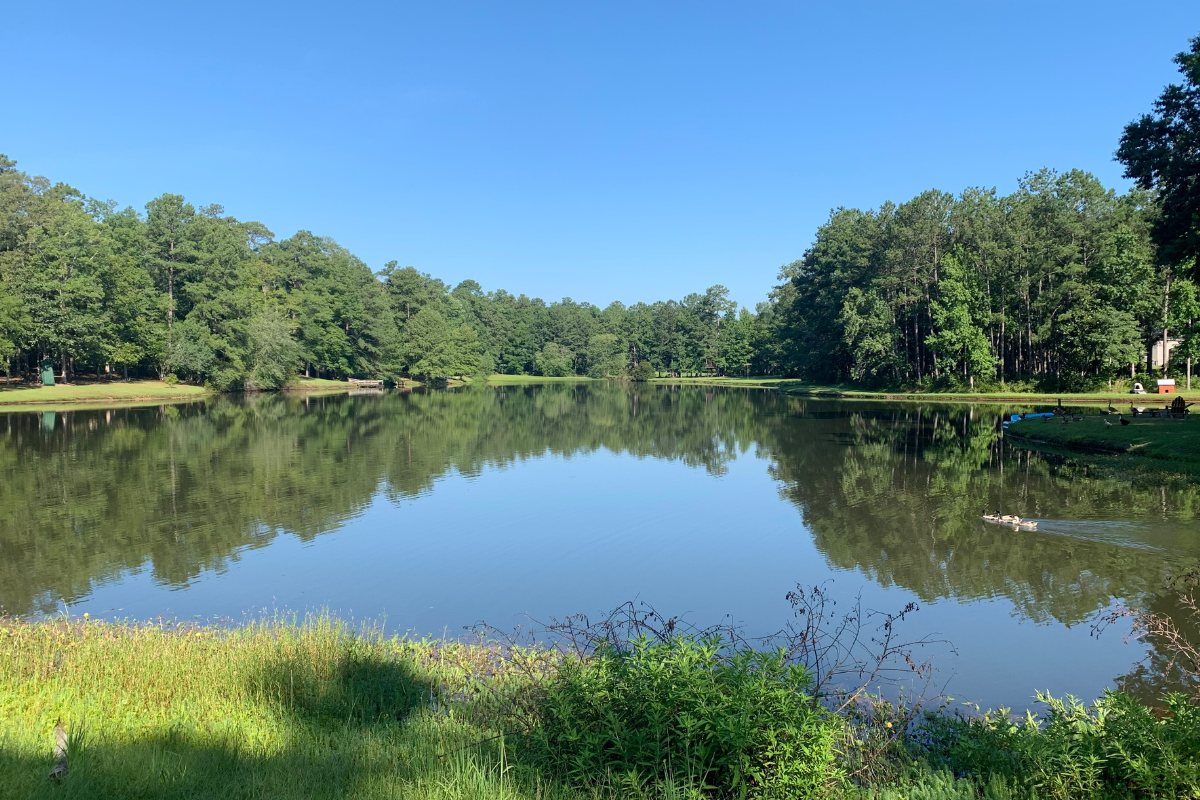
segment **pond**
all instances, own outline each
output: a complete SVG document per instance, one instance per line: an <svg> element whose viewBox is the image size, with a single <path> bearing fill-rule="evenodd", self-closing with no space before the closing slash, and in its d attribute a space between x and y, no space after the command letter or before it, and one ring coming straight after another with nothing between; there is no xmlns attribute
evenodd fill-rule
<svg viewBox="0 0 1200 800"><path fill-rule="evenodd" d="M1099 610L1122 598L1171 611L1161 591L1167 571L1200 558L1200 486L1135 484L1014 448L1003 440L999 406L891 403L795 398L766 390L585 383L323 396L250 396L154 407L0 414L0 606L8 614L32 616L64 612L111 618L242 619L264 613L325 609L353 619L383 620L391 631L457 636L478 620L503 628L578 612L596 616L633 598L702 625L733 619L754 635L776 630L791 617L787 591L823 583L845 609L861 594L864 607L894 612L913 600L921 609L902 622L904 635L942 640L928 651L938 669L935 690L990 706L1028 707L1035 689L1092 698L1122 679L1145 693L1157 690L1155 671L1137 666L1147 651L1114 630L1096 638L1090 624ZM1037 531L1015 531L982 522L981 513L996 510L1041 520Z"/></svg>

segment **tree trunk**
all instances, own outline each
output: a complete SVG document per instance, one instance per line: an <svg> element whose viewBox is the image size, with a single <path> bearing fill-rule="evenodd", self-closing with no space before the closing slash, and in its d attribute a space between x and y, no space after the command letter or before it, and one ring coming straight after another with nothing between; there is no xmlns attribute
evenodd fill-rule
<svg viewBox="0 0 1200 800"><path fill-rule="evenodd" d="M1002 312L1001 320L1000 339L1000 377L1001 383L1005 383L1006 373L1005 349L1006 341L1006 315Z"/></svg>
<svg viewBox="0 0 1200 800"><path fill-rule="evenodd" d="M168 329L171 330L173 326L173 314L174 310L173 295L173 263L167 270L168 297L169 301L168 306ZM174 245L172 242L171 249L173 255Z"/></svg>
<svg viewBox="0 0 1200 800"><path fill-rule="evenodd" d="M1169 364L1168 333L1169 297L1171 285L1171 277L1168 275L1165 286L1163 312L1162 353L1162 374L1164 378L1167 376Z"/></svg>

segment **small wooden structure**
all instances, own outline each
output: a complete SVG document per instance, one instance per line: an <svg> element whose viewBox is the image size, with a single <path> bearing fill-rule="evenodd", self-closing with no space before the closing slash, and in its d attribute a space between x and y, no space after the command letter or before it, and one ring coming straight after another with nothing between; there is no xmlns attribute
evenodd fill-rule
<svg viewBox="0 0 1200 800"><path fill-rule="evenodd" d="M373 388L384 389L384 380L380 379L376 380L372 379L359 379L351 377L347 381L356 388Z"/></svg>
<svg viewBox="0 0 1200 800"><path fill-rule="evenodd" d="M1175 381L1172 379L1159 379L1157 382L1157 394L1175 394Z"/></svg>

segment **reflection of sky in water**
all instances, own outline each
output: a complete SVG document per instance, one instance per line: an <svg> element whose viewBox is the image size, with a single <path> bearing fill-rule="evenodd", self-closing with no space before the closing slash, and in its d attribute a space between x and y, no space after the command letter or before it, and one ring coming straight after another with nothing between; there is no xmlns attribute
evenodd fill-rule
<svg viewBox="0 0 1200 800"><path fill-rule="evenodd" d="M793 506L779 496L778 484L765 477L765 463L751 453L732 462L720 478L675 462L598 452L583 456L531 459L470 478L452 472L428 492L395 505L378 495L367 510L339 530L306 543L285 535L263 549L246 549L219 571L206 571L183 589L155 582L146 570L100 585L71 611L111 616L241 617L265 609L329 609L353 618L384 618L392 630L457 634L480 619L501 627L577 612L599 614L630 598L639 598L703 625L730 616L758 635L778 629L791 613L783 595L798 582L813 584L830 579L842 610L861 592L865 607L895 611L915 597L906 588L873 584L857 572L830 570ZM904 625L906 634L949 640L957 652L942 644L929 648L939 668L937 686L958 697L1024 708L1035 688L1095 696L1140 655L1138 648L1122 644L1119 633L1097 643L1084 626L1040 625L1023 618L1004 597L964 602L948 598L927 604Z"/></svg>

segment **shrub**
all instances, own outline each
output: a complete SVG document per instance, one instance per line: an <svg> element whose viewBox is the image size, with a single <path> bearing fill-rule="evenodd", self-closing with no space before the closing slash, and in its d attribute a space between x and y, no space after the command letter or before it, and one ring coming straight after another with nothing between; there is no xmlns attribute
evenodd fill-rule
<svg viewBox="0 0 1200 800"><path fill-rule="evenodd" d="M638 382L643 382L651 380L655 377L655 371L652 365L645 361L641 361L631 372L631 380Z"/></svg>
<svg viewBox="0 0 1200 800"><path fill-rule="evenodd" d="M1089 708L1069 696L1063 701L1039 693L1038 698L1050 710L1043 722L1030 715L1017 724L1004 712L976 717L930 715L917 735L932 764L981 781L999 777L1044 797L1065 800L1112 797L1163 798L1200 796L1200 710L1180 694L1166 697L1167 713L1161 720L1129 695L1110 692Z"/></svg>
<svg viewBox="0 0 1200 800"><path fill-rule="evenodd" d="M173 373L165 376L163 380L166 386L174 386L178 384L179 380L177 376Z"/></svg>
<svg viewBox="0 0 1200 800"><path fill-rule="evenodd" d="M565 660L556 677L547 683L532 736L536 754L547 767L574 785L587 785L615 781L635 785L683 783L723 797L786 798L818 796L836 779L833 745L840 722L806 695L812 684L805 668L787 664L782 651L728 650L718 637L701 638L679 635L660 641L637 637L620 650L602 643L591 658Z"/></svg>

